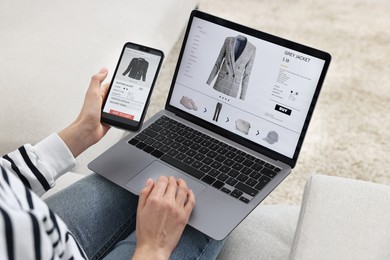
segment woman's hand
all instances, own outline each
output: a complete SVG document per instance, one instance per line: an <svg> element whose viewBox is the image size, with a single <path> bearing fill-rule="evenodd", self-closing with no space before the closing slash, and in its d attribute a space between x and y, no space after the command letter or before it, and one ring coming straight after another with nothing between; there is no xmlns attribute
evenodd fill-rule
<svg viewBox="0 0 390 260"><path fill-rule="evenodd" d="M102 104L105 96L106 96L109 84L101 85L107 76L109 70L102 68L98 73L92 76L89 87L86 93L83 106L79 115L75 121L70 125L59 133L59 135L71 151L74 157L76 157L92 145L96 143L106 134L109 129L109 126L105 125L100 122Z"/></svg>
<svg viewBox="0 0 390 260"><path fill-rule="evenodd" d="M180 179L177 180L173 177L169 177L161 176L155 184L151 179L148 180L145 187L141 190L139 200L137 215L137 225L136 230L137 244L133 259L168 259L176 246L181 236L188 221L195 204L195 198L194 194L187 186L184 180Z"/></svg>

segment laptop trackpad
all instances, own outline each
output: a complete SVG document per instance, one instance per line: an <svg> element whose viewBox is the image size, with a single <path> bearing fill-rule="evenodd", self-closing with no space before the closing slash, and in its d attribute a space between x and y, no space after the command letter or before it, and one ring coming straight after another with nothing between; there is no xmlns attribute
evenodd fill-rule
<svg viewBox="0 0 390 260"><path fill-rule="evenodd" d="M155 183L161 175L169 176L173 176L177 179L180 178L184 180L189 188L194 192L195 196L199 195L206 187L206 186L199 182L193 179L162 163L158 161L153 161L152 163L139 173L126 184L126 187L133 193L139 195L140 190L145 186L146 182L149 178L153 179Z"/></svg>

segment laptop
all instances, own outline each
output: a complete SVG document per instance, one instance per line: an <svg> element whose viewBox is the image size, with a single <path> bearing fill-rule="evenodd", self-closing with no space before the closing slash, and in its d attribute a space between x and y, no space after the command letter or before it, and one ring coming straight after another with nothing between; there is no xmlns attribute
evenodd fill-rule
<svg viewBox="0 0 390 260"><path fill-rule="evenodd" d="M135 194L139 193L149 177L155 180L161 175L172 176L184 179L196 195L196 204L189 221L189 225L216 240L222 240L288 176L296 164L313 111L331 59L328 53L250 28L194 9L191 14L164 110L159 112L146 121L140 132L128 135L92 161L87 167L91 170Z"/></svg>

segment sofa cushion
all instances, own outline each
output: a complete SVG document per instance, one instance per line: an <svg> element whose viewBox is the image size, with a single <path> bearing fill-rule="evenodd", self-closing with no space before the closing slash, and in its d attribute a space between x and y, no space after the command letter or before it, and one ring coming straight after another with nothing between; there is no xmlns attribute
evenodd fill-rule
<svg viewBox="0 0 390 260"><path fill-rule="evenodd" d="M288 259L290 252L299 215L299 206L275 205L260 205L228 236L222 249L220 254L217 259L223 260L250 259L266 259L283 260Z"/></svg>
<svg viewBox="0 0 390 260"><path fill-rule="evenodd" d="M390 186L337 177L315 175L306 184L297 230L291 255L291 259L303 260L308 259L351 259L355 260L362 259L373 259L377 260L390 258Z"/></svg>

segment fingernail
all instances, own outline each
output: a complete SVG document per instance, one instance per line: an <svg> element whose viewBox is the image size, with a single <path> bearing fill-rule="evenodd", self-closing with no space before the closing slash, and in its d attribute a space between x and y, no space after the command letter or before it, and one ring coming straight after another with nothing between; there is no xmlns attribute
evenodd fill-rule
<svg viewBox="0 0 390 260"><path fill-rule="evenodd" d="M145 186L148 186L152 184L153 181L150 177L147 181Z"/></svg>
<svg viewBox="0 0 390 260"><path fill-rule="evenodd" d="M104 67L100 69L99 73L104 73L108 71L108 69Z"/></svg>

